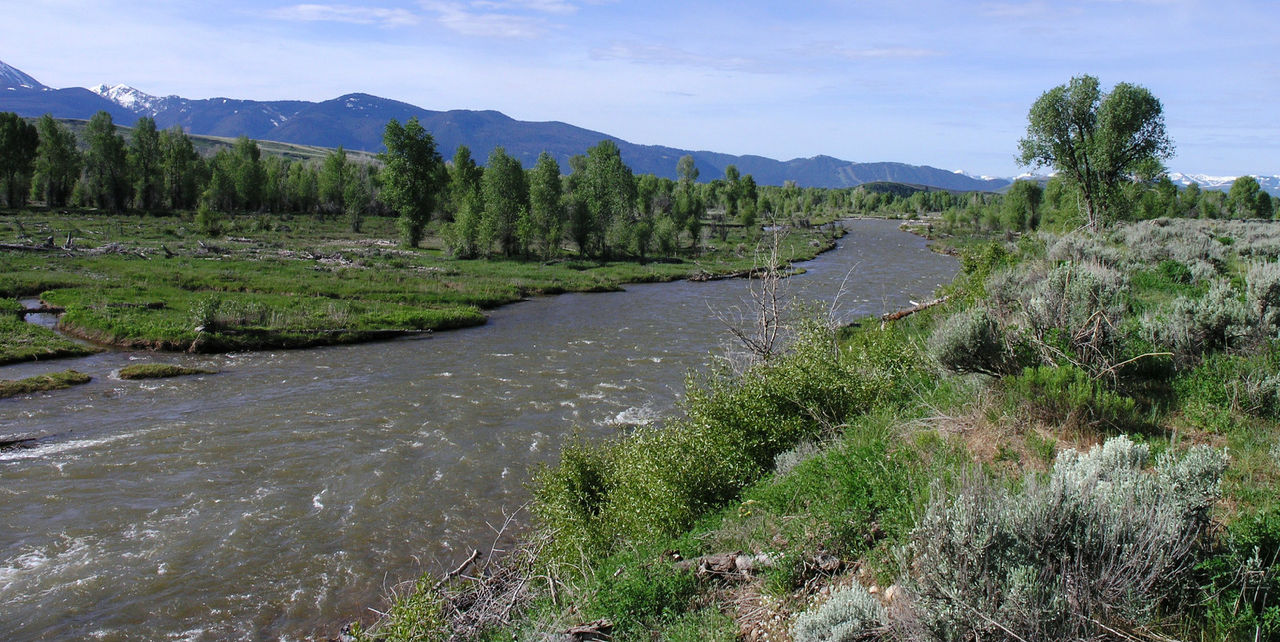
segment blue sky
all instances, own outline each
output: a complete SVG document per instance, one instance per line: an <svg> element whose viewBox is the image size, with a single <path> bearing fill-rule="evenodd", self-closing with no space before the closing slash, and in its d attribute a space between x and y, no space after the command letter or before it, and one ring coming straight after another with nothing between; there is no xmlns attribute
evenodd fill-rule
<svg viewBox="0 0 1280 642"><path fill-rule="evenodd" d="M1030 104L1044 91L1084 72L1098 77L1106 88L1120 81L1144 85L1163 101L1168 129L1178 149L1170 170L1217 175L1280 173L1280 2L1221 0L924 1L698 2L578 0L392 0L373 2L202 2L183 0L0 0L0 59L54 87L125 83L154 95L322 100L358 90L432 109L496 109L521 120L560 120L637 142L787 159L825 154L856 161L897 161L1006 177L1022 172L1013 159Z"/></svg>

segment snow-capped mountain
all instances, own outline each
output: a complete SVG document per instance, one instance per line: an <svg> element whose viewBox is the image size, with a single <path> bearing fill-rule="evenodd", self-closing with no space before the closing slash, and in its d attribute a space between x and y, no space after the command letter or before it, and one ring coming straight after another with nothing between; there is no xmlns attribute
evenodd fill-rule
<svg viewBox="0 0 1280 642"><path fill-rule="evenodd" d="M109 86L104 83L88 89L91 91L131 111L144 115L155 116L157 112L157 106L162 99L151 95L124 84L118 84Z"/></svg>
<svg viewBox="0 0 1280 642"><path fill-rule="evenodd" d="M48 88L25 73L0 61L0 89L12 91L21 90L47 90Z"/></svg>
<svg viewBox="0 0 1280 642"><path fill-rule="evenodd" d="M1198 184L1201 189L1208 189L1224 191L1228 191L1233 183L1238 177L1234 176L1215 176L1200 174L1185 174L1171 171L1168 175L1171 181L1180 186L1187 186L1194 182ZM1280 176L1273 175L1269 176L1259 175L1254 175L1262 189L1273 196L1280 196Z"/></svg>

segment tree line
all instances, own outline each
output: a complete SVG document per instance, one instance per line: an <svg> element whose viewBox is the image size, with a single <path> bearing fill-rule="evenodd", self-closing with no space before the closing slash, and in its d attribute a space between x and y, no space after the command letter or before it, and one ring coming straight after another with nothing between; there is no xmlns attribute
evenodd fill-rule
<svg viewBox="0 0 1280 642"><path fill-rule="evenodd" d="M98 112L79 135L47 114L32 124L13 113L0 114L0 197L9 209L40 201L48 207L78 207L159 213L199 211L195 220L208 233L216 233L222 213L307 213L348 217L353 231L359 231L366 216L396 215L404 244L417 247L429 231L440 236L449 252L461 259L496 256L547 259L571 253L595 259L649 259L697 252L714 238L724 242L734 226L756 235L764 224L793 219L799 224L820 211L848 206L845 196L814 188L761 186L730 164L722 176L704 183L691 155L678 159L676 180L632 173L614 142L607 140L570 159L567 169L545 152L528 171L501 147L493 149L482 167L464 145L445 163L431 135L413 118L404 124L391 120L383 133L387 150L373 164L351 158L341 146L318 160L295 160L263 153L257 142L241 136L229 147L203 156L180 126L160 131L150 117L141 117L126 136L120 133L108 112Z"/></svg>

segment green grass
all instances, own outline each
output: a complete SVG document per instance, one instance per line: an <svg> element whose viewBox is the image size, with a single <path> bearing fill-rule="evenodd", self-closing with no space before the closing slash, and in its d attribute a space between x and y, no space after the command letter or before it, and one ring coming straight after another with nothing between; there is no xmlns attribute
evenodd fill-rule
<svg viewBox="0 0 1280 642"><path fill-rule="evenodd" d="M72 386L87 383L92 380L90 376L73 370L34 376L19 380L0 380L0 399L38 392L55 390L68 388Z"/></svg>
<svg viewBox="0 0 1280 642"><path fill-rule="evenodd" d="M547 263L512 259L454 260L443 256L438 239L430 236L420 249L398 248L394 219L370 217L362 233L352 233L342 219L313 216L229 215L221 238L205 239L186 215L160 217L73 212L23 211L0 215L0 243L16 243L51 237L61 244L70 233L79 252L4 252L7 269L0 276L0 297L36 296L66 309L60 325L68 332L96 342L125 347L204 351L309 346L364 341L402 334L483 324L486 310L534 295L617 290L625 283L675 280L701 273L724 274L747 270L755 265L755 244L737 229L726 242L712 241L713 250L660 262L561 260ZM796 260L811 258L831 243L825 232L801 231L787 237L783 252Z"/></svg>
<svg viewBox="0 0 1280 642"><path fill-rule="evenodd" d="M143 379L166 378L202 374L216 374L216 371L202 368L185 367L169 364L150 363L146 364L135 364L119 369L119 378L124 379Z"/></svg>
<svg viewBox="0 0 1280 642"><path fill-rule="evenodd" d="M62 357L82 356L99 352L98 348L83 345L69 340L46 328L25 322L16 315L0 314L0 365L19 362L50 359Z"/></svg>

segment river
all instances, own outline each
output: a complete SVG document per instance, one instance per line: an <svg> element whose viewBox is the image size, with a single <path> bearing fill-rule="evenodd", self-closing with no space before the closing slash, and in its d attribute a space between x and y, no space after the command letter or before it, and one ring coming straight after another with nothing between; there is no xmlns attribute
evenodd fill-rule
<svg viewBox="0 0 1280 642"><path fill-rule="evenodd" d="M611 435L629 425L652 422L677 404L687 371L707 367L729 337L714 311L745 304L746 280L632 285L623 292L540 297L494 310L487 325L419 339L305 350L196 355L112 351L88 357L0 367L0 380L71 368L93 375L93 382L68 390L0 401L0 438L37 437L35 447L0 451L0 640L80 639L129 640L307 639L333 635L341 622L364 616L399 582L462 560L472 545L485 546L503 515L524 503L530 468L556 458L561 441L577 427L593 436ZM955 274L956 260L927 251L924 240L899 230L893 221L851 221L839 248L803 265L808 272L783 282L790 294L828 303L844 283L838 309L845 318L896 309L926 297ZM131 362L155 360L216 369L220 374L141 382L121 380L112 373Z"/></svg>

